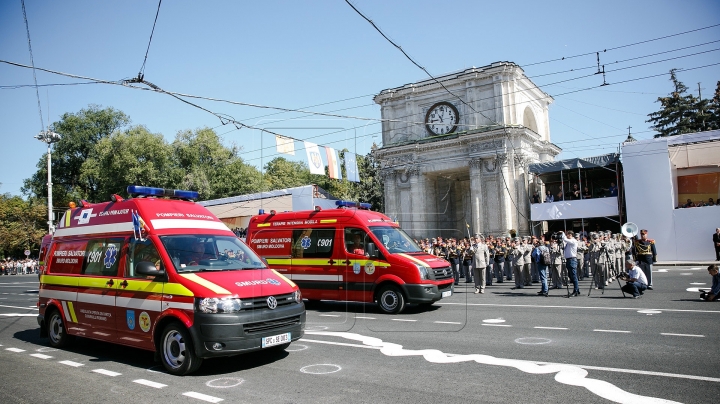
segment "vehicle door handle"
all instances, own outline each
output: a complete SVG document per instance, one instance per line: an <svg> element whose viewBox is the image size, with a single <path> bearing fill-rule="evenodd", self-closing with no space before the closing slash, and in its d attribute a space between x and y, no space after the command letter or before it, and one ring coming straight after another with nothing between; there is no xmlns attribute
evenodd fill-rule
<svg viewBox="0 0 720 404"><path fill-rule="evenodd" d="M108 286L112 286L114 285L114 281L111 279L107 281L106 285Z"/></svg>
<svg viewBox="0 0 720 404"><path fill-rule="evenodd" d="M128 285L128 283L125 279L121 284L120 282L120 286L123 288L127 287Z"/></svg>

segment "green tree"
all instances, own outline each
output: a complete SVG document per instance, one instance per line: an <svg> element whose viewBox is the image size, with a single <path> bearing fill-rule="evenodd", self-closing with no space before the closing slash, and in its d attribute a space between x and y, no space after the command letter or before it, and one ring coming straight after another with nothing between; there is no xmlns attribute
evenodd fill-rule
<svg viewBox="0 0 720 404"><path fill-rule="evenodd" d="M152 134L144 126L135 126L123 132L117 132L100 140L92 150L88 159L82 164L80 182L97 184L96 191L99 196L98 200L105 201L114 193L127 196L126 189L128 185L138 185L171 188L175 186L180 174L172 159L172 148L164 139L161 134Z"/></svg>
<svg viewBox="0 0 720 404"><path fill-rule="evenodd" d="M30 249L36 256L42 238L47 232L47 206L36 199L23 200L20 196L0 195L0 256L19 258L24 257L23 250Z"/></svg>
<svg viewBox="0 0 720 404"><path fill-rule="evenodd" d="M708 116L706 121L708 130L720 129L720 81L717 81L716 88L713 97L709 102L707 108L707 112L706 112Z"/></svg>
<svg viewBox="0 0 720 404"><path fill-rule="evenodd" d="M371 152L364 156L357 156L358 168L361 182L357 185L359 201L367 202L371 204L373 210L384 212L384 185L380 178L380 167Z"/></svg>
<svg viewBox="0 0 720 404"><path fill-rule="evenodd" d="M670 79L673 83L674 89L668 97L659 97L657 101L662 105L659 111L648 114L650 118L645 122L649 122L653 125L651 128L659 132L655 137L673 136L688 133L702 131L704 118L700 111L703 105L702 101L690 94L686 94L688 88L681 82L677 78L676 74L677 69L670 70Z"/></svg>
<svg viewBox="0 0 720 404"><path fill-rule="evenodd" d="M89 156L95 144L115 131L129 124L131 119L122 112L109 107L103 109L97 105L91 105L77 113L65 113L58 122L52 124L50 129L62 136L61 140L53 145L52 160L53 201L56 206L66 206L69 201L84 198L92 201L98 199L98 184L92 181L84 183L80 178L82 165ZM24 180L22 192L31 197L47 197L47 155L45 154L38 160L36 173L28 179Z"/></svg>
<svg viewBox="0 0 720 404"><path fill-rule="evenodd" d="M264 165L264 191L289 188L307 185L313 183L311 178L316 176L311 175L308 167L305 162L295 161L290 161L282 157L276 157Z"/></svg>

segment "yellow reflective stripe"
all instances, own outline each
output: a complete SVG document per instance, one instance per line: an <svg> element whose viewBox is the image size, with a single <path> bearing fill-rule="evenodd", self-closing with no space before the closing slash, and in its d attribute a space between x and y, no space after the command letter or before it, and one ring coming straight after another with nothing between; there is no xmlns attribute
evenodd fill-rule
<svg viewBox="0 0 720 404"><path fill-rule="evenodd" d="M121 289L124 291L131 291L140 292L155 293L159 294L163 293L163 282L156 282L141 280L125 280L128 285Z"/></svg>
<svg viewBox="0 0 720 404"><path fill-rule="evenodd" d="M336 223L337 221L337 219L321 219L320 222L321 224L328 223Z"/></svg>
<svg viewBox="0 0 720 404"><path fill-rule="evenodd" d="M426 267L430 267L430 265L429 265L423 261L409 255L400 253L399 255L410 260L419 265Z"/></svg>
<svg viewBox="0 0 720 404"><path fill-rule="evenodd" d="M268 223L261 223L256 226L258 227L268 227L272 224Z"/></svg>
<svg viewBox="0 0 720 404"><path fill-rule="evenodd" d="M46 275L41 275L40 282L42 284L50 285L67 286L78 286L78 278L74 276L68 276Z"/></svg>
<svg viewBox="0 0 720 404"><path fill-rule="evenodd" d="M355 260L350 260L352 265L356 264L354 263L359 263L362 265L366 265L367 263L371 263L376 267L390 267L390 264L385 262L377 261L372 261L364 259L359 259Z"/></svg>
<svg viewBox="0 0 720 404"><path fill-rule="evenodd" d="M74 323L77 323L77 320L74 309L73 302L69 301L67 301L67 304L71 318Z"/></svg>
<svg viewBox="0 0 720 404"><path fill-rule="evenodd" d="M70 209L68 210L67 210L64 216L65 216L65 227L70 227L71 225L71 218L72 214Z"/></svg>
<svg viewBox="0 0 720 404"><path fill-rule="evenodd" d="M77 286L81 287L98 288L104 288L113 289L115 285L107 285L107 283L110 279L106 278L84 277L77 277L78 281Z"/></svg>
<svg viewBox="0 0 720 404"><path fill-rule="evenodd" d="M190 297L194 296L193 292L188 289L184 285L177 283L165 283L163 289L163 294L169 295L182 296L190 296Z"/></svg>
<svg viewBox="0 0 720 404"><path fill-rule="evenodd" d="M276 275L285 281L293 287L297 286L296 285L296 284L292 282L292 281L273 269L271 269Z"/></svg>
<svg viewBox="0 0 720 404"><path fill-rule="evenodd" d="M284 265L289 267L296 266L330 266L329 259L303 259L299 258L289 259L281 259L267 258L268 264L273 265ZM390 267L390 264L382 261L372 261L365 259L355 259L350 261L351 265L357 262L364 266L368 262L372 262L377 267ZM336 260L334 265L341 264L345 262L344 260Z"/></svg>
<svg viewBox="0 0 720 404"><path fill-rule="evenodd" d="M267 260L268 264L277 265L291 265L291 259L274 259L268 258Z"/></svg>
<svg viewBox="0 0 720 404"><path fill-rule="evenodd" d="M190 281L198 284L218 294L227 294L229 295L233 293L195 274L182 274L181 276L186 279Z"/></svg>

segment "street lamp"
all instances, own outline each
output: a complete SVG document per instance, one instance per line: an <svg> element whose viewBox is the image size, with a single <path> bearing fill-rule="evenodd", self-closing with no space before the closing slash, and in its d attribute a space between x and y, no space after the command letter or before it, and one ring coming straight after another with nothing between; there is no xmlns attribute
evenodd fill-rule
<svg viewBox="0 0 720 404"><path fill-rule="evenodd" d="M43 131L33 137L47 144L47 153L48 175L48 180L47 184L48 188L48 226L49 232L51 235L54 231L52 209L52 193L51 170L51 144L57 142L61 139L60 135L48 129L49 130Z"/></svg>

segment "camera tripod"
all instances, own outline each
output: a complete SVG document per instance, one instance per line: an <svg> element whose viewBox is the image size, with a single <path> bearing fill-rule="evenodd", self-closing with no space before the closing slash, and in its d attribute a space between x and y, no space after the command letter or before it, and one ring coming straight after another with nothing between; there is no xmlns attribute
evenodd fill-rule
<svg viewBox="0 0 720 404"><path fill-rule="evenodd" d="M611 259L605 247L602 247L602 254L604 254L608 267L608 273L615 273L615 266L614 259ZM593 280L589 286L588 297L589 297L593 289L593 284L600 284L601 277L600 272L597 268L592 268L593 272ZM617 281L624 298L626 297L621 285L620 284L620 280L618 277ZM601 294L604 295L605 285L603 285Z"/></svg>

